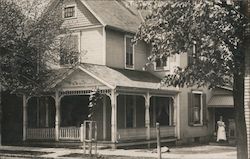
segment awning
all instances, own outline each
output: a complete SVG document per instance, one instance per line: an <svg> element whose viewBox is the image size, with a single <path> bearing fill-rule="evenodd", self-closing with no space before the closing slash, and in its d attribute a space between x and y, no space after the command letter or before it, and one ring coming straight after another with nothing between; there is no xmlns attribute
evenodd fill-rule
<svg viewBox="0 0 250 159"><path fill-rule="evenodd" d="M213 108L234 108L233 96L231 95L214 95L216 96L211 96L213 97L209 100L208 104L208 107Z"/></svg>

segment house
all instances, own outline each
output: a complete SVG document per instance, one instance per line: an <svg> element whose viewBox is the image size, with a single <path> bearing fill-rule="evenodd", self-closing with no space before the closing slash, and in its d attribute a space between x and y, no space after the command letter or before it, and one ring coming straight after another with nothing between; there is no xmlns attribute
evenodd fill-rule
<svg viewBox="0 0 250 159"><path fill-rule="evenodd" d="M97 123L98 136L97 137L100 144L105 144L113 147L149 143L154 143L156 136L155 123L160 122L162 142L175 142L178 144L194 142L206 142L214 132L214 111L207 108L207 104L213 95L211 90L204 88L181 88L167 87L160 85L161 78L172 71L175 66L185 66L188 62L188 55L177 55L168 59L158 60L152 65L152 69L149 71L143 69L147 62L147 58L150 54L150 47L143 42L138 42L134 45L131 41L136 32L141 20L136 10L129 6L126 1L114 0L63 0L65 1L54 0L50 8L62 6L62 15L65 20L63 25L68 27L72 32L66 47L71 47L82 54L69 60L65 54L60 54L60 60L56 66L51 66L53 69L52 79L47 81L47 88L43 96L35 97L24 93L22 99L23 111L22 140L27 142L35 140L40 142L49 140L58 142L65 141L80 141L82 132L80 126L87 118L89 111L88 106L89 100L89 96L92 90L98 88L103 95L102 101L98 103L95 110L94 119ZM77 60L80 63L73 68L68 65Z"/></svg>

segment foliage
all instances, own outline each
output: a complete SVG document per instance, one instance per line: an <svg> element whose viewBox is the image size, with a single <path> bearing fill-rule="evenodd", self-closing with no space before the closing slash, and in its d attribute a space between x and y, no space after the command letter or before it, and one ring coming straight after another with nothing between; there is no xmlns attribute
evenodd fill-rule
<svg viewBox="0 0 250 159"><path fill-rule="evenodd" d="M89 106L88 104L89 109L89 113L88 118L91 120L93 120L93 116L96 109L96 107L98 103L102 98L102 95L99 89L98 88L91 91L93 92L90 93L89 100Z"/></svg>
<svg viewBox="0 0 250 159"><path fill-rule="evenodd" d="M215 87L215 86L232 85L233 74L236 73L240 74L243 73L240 68L243 60L242 56L243 32L246 20L239 10L239 4L232 5L222 1L203 0L195 1L191 0L181 1L177 0L163 1L158 1L156 0L146 3L142 0L138 2L140 8L146 8L150 10L150 12L145 19L136 36L136 40L142 40L152 45L152 54L149 58L150 62L154 62L158 58L168 57L177 54L185 54L193 58L185 68L177 67L174 74L168 75L164 78L163 83L176 86L194 86L192 85Z"/></svg>
<svg viewBox="0 0 250 159"><path fill-rule="evenodd" d="M0 81L3 86L13 91L23 89L29 92L37 93L37 92L45 87L44 82L46 79L50 77L50 73L48 65L47 66L48 61L55 61L59 55L54 53L59 50L59 45L56 41L56 38L61 34L65 34L67 30L61 27L63 22L61 14L60 6L52 10L40 9L41 5L44 4L36 1L26 0L21 1L7 0L0 0L0 48L1 66ZM44 7L49 9L49 6ZM21 3L21 5L17 4Z"/></svg>

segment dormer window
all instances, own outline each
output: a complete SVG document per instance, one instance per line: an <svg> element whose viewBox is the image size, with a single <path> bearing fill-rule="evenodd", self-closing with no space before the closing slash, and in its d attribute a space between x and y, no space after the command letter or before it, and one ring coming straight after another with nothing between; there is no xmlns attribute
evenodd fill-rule
<svg viewBox="0 0 250 159"><path fill-rule="evenodd" d="M76 13L75 10L75 6L68 6L64 8L64 18L74 18Z"/></svg>
<svg viewBox="0 0 250 159"><path fill-rule="evenodd" d="M134 67L134 44L132 42L133 37L131 36L125 36L125 68L129 69L133 69Z"/></svg>

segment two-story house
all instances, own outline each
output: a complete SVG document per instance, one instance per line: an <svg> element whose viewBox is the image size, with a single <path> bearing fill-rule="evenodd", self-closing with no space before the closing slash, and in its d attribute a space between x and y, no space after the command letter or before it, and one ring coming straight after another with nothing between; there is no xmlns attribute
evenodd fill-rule
<svg viewBox="0 0 250 159"><path fill-rule="evenodd" d="M209 112L206 105L211 97L211 91L204 88L181 88L167 87L160 85L161 78L167 73L171 73L175 66L185 66L188 62L188 55L178 55L165 59L158 60L152 65L151 70L145 70L144 67L147 62L147 58L150 54L150 48L146 43L142 42L132 43L132 39L136 32L141 20L138 12L125 1L115 0L63 0L65 1L54 0L50 7L62 7L61 14L65 21L63 25L68 27L72 32L70 40L66 42L68 47L73 47L76 51L81 52L79 56L69 59L65 56L65 52L61 52L59 61L56 67L53 66L53 80L48 81L48 86L46 93L43 97L33 97L23 93L23 141L37 140L42 141L50 140L54 141L81 140L81 131L80 126L84 120L88 119L89 109L88 110L89 96L92 90L98 88L103 95L102 101L98 103L95 109L94 119L97 123L98 135L98 139L99 143L106 144L114 147L118 146L149 143L155 142L156 136L155 123L160 122L162 142L168 142L172 141L180 143L206 141L214 130L214 125L210 124L214 114ZM74 67L67 65L77 60L79 64Z"/></svg>

